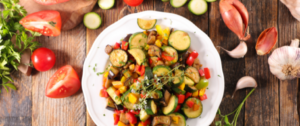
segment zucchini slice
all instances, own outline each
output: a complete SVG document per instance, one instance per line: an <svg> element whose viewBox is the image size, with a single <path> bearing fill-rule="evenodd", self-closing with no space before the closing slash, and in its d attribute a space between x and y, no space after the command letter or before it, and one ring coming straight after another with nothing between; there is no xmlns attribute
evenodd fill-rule
<svg viewBox="0 0 300 126"><path fill-rule="evenodd" d="M184 51L188 50L191 44L191 40L188 34L189 33L187 33L183 31L177 30L173 32L172 33L169 38L168 43L169 41L169 45L170 45L178 51L180 52L184 52Z"/></svg>
<svg viewBox="0 0 300 126"><path fill-rule="evenodd" d="M190 67L192 66L188 67L185 71L185 75L191 79L196 83L198 83L200 80L200 76L198 70L194 67Z"/></svg>
<svg viewBox="0 0 300 126"><path fill-rule="evenodd" d="M133 110L134 109L134 105L136 104L133 104L127 100L128 98L128 94L132 91L130 90L129 90L125 92L122 97L124 97L125 100L123 102L124 106L128 109ZM139 103L139 101L136 102Z"/></svg>
<svg viewBox="0 0 300 126"><path fill-rule="evenodd" d="M189 11L196 15L200 15L204 14L207 10L208 6L206 1L204 0L191 0L188 5L188 9L191 10Z"/></svg>
<svg viewBox="0 0 300 126"><path fill-rule="evenodd" d="M152 92L151 97L152 98L157 100L158 99L162 98L163 96L162 91L158 90L154 91L156 92Z"/></svg>
<svg viewBox="0 0 300 126"><path fill-rule="evenodd" d="M145 61L146 57L144 52L143 51L143 50L136 48L135 49L131 49L127 51L133 56L136 61L138 65L140 65Z"/></svg>
<svg viewBox="0 0 300 126"><path fill-rule="evenodd" d="M172 122L170 126L186 126L186 120L184 116L182 114L178 113L173 113L169 115L171 118ZM173 121L175 120L178 120L178 122Z"/></svg>
<svg viewBox="0 0 300 126"><path fill-rule="evenodd" d="M138 17L137 22L138 26L142 29L144 30L148 30L153 28L155 25L157 21L157 19L149 20L147 20L139 18Z"/></svg>
<svg viewBox="0 0 300 126"><path fill-rule="evenodd" d="M148 115L153 115L157 113L157 107L154 101L152 100L148 100L146 106L145 110Z"/></svg>
<svg viewBox="0 0 300 126"><path fill-rule="evenodd" d="M143 34L145 33L139 32L134 34L130 37L129 42L129 48L131 49L135 48L144 49L145 45L146 47L147 41L147 35Z"/></svg>
<svg viewBox="0 0 300 126"><path fill-rule="evenodd" d="M186 76L184 76L184 81L186 85L194 86L193 85L195 84L193 80Z"/></svg>
<svg viewBox="0 0 300 126"><path fill-rule="evenodd" d="M181 94L185 94L187 92L184 90L182 90L177 87L172 87L172 90L176 93Z"/></svg>
<svg viewBox="0 0 300 126"><path fill-rule="evenodd" d="M170 3L174 8L178 8L184 5L187 1L188 0L171 0Z"/></svg>
<svg viewBox="0 0 300 126"><path fill-rule="evenodd" d="M193 92L191 93L198 91L198 89L194 86L187 85L186 84L185 89L187 92Z"/></svg>
<svg viewBox="0 0 300 126"><path fill-rule="evenodd" d="M98 14L94 12L90 12L88 13L87 13L84 15L83 22L86 27L90 29L95 29L99 28L102 22L102 20L99 14Z"/></svg>
<svg viewBox="0 0 300 126"><path fill-rule="evenodd" d="M150 116L151 115L148 115L146 111L143 109L141 110L140 111L140 116L139 116L141 121L143 121L143 122L147 120Z"/></svg>
<svg viewBox="0 0 300 126"><path fill-rule="evenodd" d="M115 0L98 0L98 4L101 9L109 9L113 7L115 3Z"/></svg>
<svg viewBox="0 0 300 126"><path fill-rule="evenodd" d="M217 0L206 0L206 2L215 2Z"/></svg>
<svg viewBox="0 0 300 126"><path fill-rule="evenodd" d="M178 55L177 51L173 48L169 46L165 46L161 47L161 48L164 54L165 52L168 56L169 55L173 57L176 57L171 61L165 61L165 65L169 66L175 64L178 60Z"/></svg>
<svg viewBox="0 0 300 126"><path fill-rule="evenodd" d="M111 88L110 86L107 90L107 92L109 95L117 105L120 105L122 102L120 97L116 95L115 91L117 90L115 88L111 86Z"/></svg>
<svg viewBox="0 0 300 126"><path fill-rule="evenodd" d="M109 57L111 64L115 67L121 67L125 65L126 65L128 59L128 55L127 54L124 50L120 49L115 49L117 50L113 50L110 54L110 59Z"/></svg>
<svg viewBox="0 0 300 126"><path fill-rule="evenodd" d="M163 107L163 114L168 115L175 111L176 108L178 104L178 98L174 95L172 95L167 106L165 107Z"/></svg>
<svg viewBox="0 0 300 126"><path fill-rule="evenodd" d="M170 67L166 66L158 65L159 66L155 66L153 69L153 74L157 76L164 76L168 75L169 71L171 71Z"/></svg>
<svg viewBox="0 0 300 126"><path fill-rule="evenodd" d="M176 69L175 72L173 82L174 86L177 87L181 85L184 80L184 71L180 70L181 69Z"/></svg>
<svg viewBox="0 0 300 126"><path fill-rule="evenodd" d="M188 98L185 102L182 107L183 113L189 118L196 118L198 117L202 114L203 108L201 101L198 99L193 97L189 97L191 98ZM190 101L194 102L194 105L191 109L186 103ZM196 110L194 110L195 105L198 105L199 108Z"/></svg>

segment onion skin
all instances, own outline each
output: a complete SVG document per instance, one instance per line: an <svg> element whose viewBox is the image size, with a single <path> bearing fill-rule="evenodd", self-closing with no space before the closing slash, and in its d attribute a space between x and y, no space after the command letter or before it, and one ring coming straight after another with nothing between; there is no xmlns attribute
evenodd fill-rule
<svg viewBox="0 0 300 126"><path fill-rule="evenodd" d="M249 14L245 6L238 0L221 0L219 4L220 12L224 22L228 28L238 36L240 40L246 40L250 38L250 35L245 36L248 25Z"/></svg>
<svg viewBox="0 0 300 126"><path fill-rule="evenodd" d="M275 45L277 41L278 37L278 33L276 28L274 27L270 27L272 28L269 28L263 31L260 35L258 39L257 38L256 49L257 55L264 55L269 53Z"/></svg>

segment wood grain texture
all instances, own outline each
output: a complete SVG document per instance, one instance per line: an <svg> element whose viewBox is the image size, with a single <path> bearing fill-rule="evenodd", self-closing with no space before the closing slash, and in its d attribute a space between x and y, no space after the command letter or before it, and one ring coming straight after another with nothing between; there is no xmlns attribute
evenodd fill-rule
<svg viewBox="0 0 300 126"><path fill-rule="evenodd" d="M297 100L298 86L298 81L299 80L295 79L294 80L286 81L280 81L279 89L280 91L279 95L280 105L280 125L283 126L294 126L299 125L299 116L296 110L297 110ZM279 1L278 10L278 21L278 27L279 31L278 32L279 36L278 41L278 47L289 45L290 45L292 39L299 38L300 36L296 31L300 31L300 30L296 27L300 25L300 23L293 17L292 16L287 8L280 2Z"/></svg>
<svg viewBox="0 0 300 126"><path fill-rule="evenodd" d="M270 54L264 56L260 56L256 55L255 44L259 35L263 30L273 26L277 28L278 4L278 0L269 0L265 1L257 0L250 0L252 1L242 0L249 12L249 25L251 36L251 41L247 42L248 46L248 52L245 58L246 75L251 76L257 80L258 87L248 99L245 104L245 121L244 125L251 126L275 126L279 125L279 92L278 79L270 73L268 65L268 57ZM276 44L275 49L279 46ZM247 93L251 90L248 88Z"/></svg>
<svg viewBox="0 0 300 126"><path fill-rule="evenodd" d="M237 108L237 107L244 98L245 96L245 90L241 90L237 92L236 93L234 98L232 99L231 97L234 91L236 84L239 79L245 75L245 60L244 58L238 59L234 59L229 56L228 55L225 51L221 50L216 46L220 46L226 49L231 50L235 48L239 43L240 42L238 38L234 33L230 31L224 23L220 14L219 7L219 2L212 2L209 11L209 35L214 44L219 52L222 61L222 65L225 81L225 90L224 94L220 108L222 115L228 114ZM240 126L244 124L244 119L243 121L244 113L244 108L243 108L240 113L240 114L237 125ZM232 121L234 116L234 115L230 116L229 115L229 120ZM217 116L214 121L217 121L221 119Z"/></svg>
<svg viewBox="0 0 300 126"><path fill-rule="evenodd" d="M38 38L38 41L42 43L42 46L51 49L55 54L57 59L54 67L50 70L46 72L40 72L37 74L32 76L32 99L33 103L32 108L32 125L37 126L41 125L44 126L82 126L86 124L86 111L85 104L83 96L82 91L77 92L76 94L66 98L56 99L49 98L45 96L45 89L48 81L51 76L61 67L68 64L73 67L80 77L82 76L82 68L83 64L86 54L86 34L85 27L81 24L71 30L63 32L59 37L45 37L45 36Z"/></svg>

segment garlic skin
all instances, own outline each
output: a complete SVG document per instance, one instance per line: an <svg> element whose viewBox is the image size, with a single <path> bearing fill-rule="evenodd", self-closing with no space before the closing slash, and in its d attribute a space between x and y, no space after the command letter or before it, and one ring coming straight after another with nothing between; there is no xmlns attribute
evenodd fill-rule
<svg viewBox="0 0 300 126"><path fill-rule="evenodd" d="M298 48L299 44L299 39L292 40L291 45L292 46L285 46L275 49L268 59L268 63L270 68L271 73L281 80L289 80L300 77L300 48Z"/></svg>
<svg viewBox="0 0 300 126"><path fill-rule="evenodd" d="M286 4L286 6L290 11L293 17L296 18L299 22L300 20L300 0L280 0L285 6Z"/></svg>
<svg viewBox="0 0 300 126"><path fill-rule="evenodd" d="M236 88L232 96L232 98L233 98L236 91L240 89L249 88L253 87L251 88L255 88L257 87L257 83L255 79L253 77L249 76L245 76L241 78L240 78L237 83Z"/></svg>
<svg viewBox="0 0 300 126"><path fill-rule="evenodd" d="M225 51L227 52L227 54L233 58L242 58L246 55L248 48L247 49L247 44L243 41L241 41L239 45L234 49L230 51L227 50L221 47L220 48Z"/></svg>

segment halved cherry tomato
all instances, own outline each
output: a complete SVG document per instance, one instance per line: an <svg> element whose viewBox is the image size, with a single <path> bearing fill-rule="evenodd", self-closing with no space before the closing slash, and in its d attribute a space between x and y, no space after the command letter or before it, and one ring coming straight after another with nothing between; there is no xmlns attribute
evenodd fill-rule
<svg viewBox="0 0 300 126"><path fill-rule="evenodd" d="M40 4L46 5L50 5L54 4L61 3L69 1L70 0L36 0L34 1Z"/></svg>
<svg viewBox="0 0 300 126"><path fill-rule="evenodd" d="M52 10L47 10L45 11L41 11L30 14L25 17L26 18L21 19L19 23L25 27L25 28L30 30L33 31L38 32L45 36L56 36L60 35L61 31L61 24L62 26L61 20L60 12Z"/></svg>
<svg viewBox="0 0 300 126"><path fill-rule="evenodd" d="M143 1L144 0L124 0L124 2L130 6L136 6L140 5Z"/></svg>
<svg viewBox="0 0 300 126"><path fill-rule="evenodd" d="M205 93L202 97L201 95L199 99L202 101L207 99L207 95Z"/></svg>
<svg viewBox="0 0 300 126"><path fill-rule="evenodd" d="M119 115L115 114L113 115L114 117L114 125L117 125L120 119Z"/></svg>
<svg viewBox="0 0 300 126"><path fill-rule="evenodd" d="M175 56L174 55L170 55L167 53L166 52L162 52L162 58L168 61L171 61L175 59Z"/></svg>
<svg viewBox="0 0 300 126"><path fill-rule="evenodd" d="M193 51L188 55L194 58L195 60L197 58L199 54L198 53L198 52L194 50L195 51Z"/></svg>
<svg viewBox="0 0 300 126"><path fill-rule="evenodd" d="M119 44L121 43L116 42L114 46L114 49L119 49L121 45Z"/></svg>
<svg viewBox="0 0 300 126"><path fill-rule="evenodd" d="M128 111L134 114L137 115L141 112L138 110L130 110Z"/></svg>
<svg viewBox="0 0 300 126"><path fill-rule="evenodd" d="M108 94L106 90L105 89L101 89L100 92L100 97L106 97L104 98L108 97Z"/></svg>
<svg viewBox="0 0 300 126"><path fill-rule="evenodd" d="M139 74L141 76L143 76L145 72L145 66L143 65L139 65L137 64L135 68L135 72Z"/></svg>
<svg viewBox="0 0 300 126"><path fill-rule="evenodd" d="M136 124L137 123L137 119L133 113L129 112L127 112L126 115L126 117L131 124Z"/></svg>
<svg viewBox="0 0 300 126"><path fill-rule="evenodd" d="M185 96L185 100L186 99L192 96L192 93L188 92L187 92Z"/></svg>
<svg viewBox="0 0 300 126"><path fill-rule="evenodd" d="M200 76L203 77L201 76L205 76L205 74L203 70L201 69L198 70Z"/></svg>
<svg viewBox="0 0 300 126"><path fill-rule="evenodd" d="M81 87L81 83L79 78L76 72L71 65L66 65L57 70L54 74L50 79L47 84L46 91L46 96L52 98L62 98L70 96L77 92L80 88Z"/></svg>
<svg viewBox="0 0 300 126"><path fill-rule="evenodd" d="M186 102L186 103L189 108L192 108L194 106L194 102L190 100Z"/></svg>
<svg viewBox="0 0 300 126"><path fill-rule="evenodd" d="M177 105L174 112L178 112L180 109L181 105Z"/></svg>
<svg viewBox="0 0 300 126"><path fill-rule="evenodd" d="M37 49L32 53L31 58L33 65L34 66L36 70L41 71L46 71L50 69L54 66L56 59L54 52L47 48L42 47Z"/></svg>
<svg viewBox="0 0 300 126"><path fill-rule="evenodd" d="M181 104L183 103L185 99L185 95L181 94L179 94L177 95L178 99L178 103Z"/></svg>
<svg viewBox="0 0 300 126"><path fill-rule="evenodd" d="M122 42L122 48L123 50L127 50L128 48L128 44L130 43L123 41Z"/></svg>
<svg viewBox="0 0 300 126"><path fill-rule="evenodd" d="M194 61L198 56L198 52L194 51L190 53L186 61L186 64L190 66L192 66L194 62Z"/></svg>
<svg viewBox="0 0 300 126"><path fill-rule="evenodd" d="M210 72L209 68L204 68L205 78L207 79L211 78Z"/></svg>

